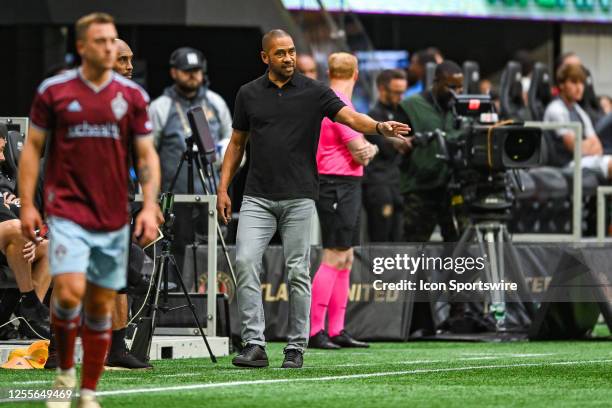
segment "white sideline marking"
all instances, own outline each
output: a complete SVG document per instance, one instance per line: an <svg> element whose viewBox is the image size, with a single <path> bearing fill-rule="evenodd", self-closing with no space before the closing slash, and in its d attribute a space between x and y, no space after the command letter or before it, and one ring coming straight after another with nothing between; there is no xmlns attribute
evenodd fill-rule
<svg viewBox="0 0 612 408"><path fill-rule="evenodd" d="M413 374L431 373L461 371L510 368L568 365L612 363L612 359L607 360L596 360L570 361L546 363L528 363L497 365L477 366L431 369L421 369L401 371L358 374L338 376L333 376L302 378L268 379L264 380L242 381L186 385L166 387L144 388L104 391L99 391L95 394L99 396L107 396L159 392L184 390L192 390L250 385L303 382L330 381L391 376L399 376Z"/></svg>
<svg viewBox="0 0 612 408"><path fill-rule="evenodd" d="M546 356L552 355L557 353L533 354L519 354L501 353L500 356L484 355L472 357L466 357L449 360L415 360L384 363L366 363L346 364L328 365L327 368L346 368L372 366L385 365L402 365L425 364L440 363L456 361L495 360L509 357L514 358L524 358ZM205 375L205 373L178 373L176 374L164 374L156 375L155 378L190 377ZM22 381L14 382L11 384L39 384L52 383L51 379L47 380ZM232 374L252 372L250 369L231 369ZM131 380L140 379L140 377L127 376L123 377L114 377L118 380ZM318 366L305 366L301 369L318 369ZM285 370L278 367L272 367L271 370Z"/></svg>
<svg viewBox="0 0 612 408"><path fill-rule="evenodd" d="M14 384L38 384L51 383L54 381L51 379L47 380L40 380L22 381L18 381L11 383Z"/></svg>
<svg viewBox="0 0 612 408"><path fill-rule="evenodd" d="M505 353L501 353L461 353L461 355L466 356L478 356L499 357L542 357L556 355L560 353Z"/></svg>

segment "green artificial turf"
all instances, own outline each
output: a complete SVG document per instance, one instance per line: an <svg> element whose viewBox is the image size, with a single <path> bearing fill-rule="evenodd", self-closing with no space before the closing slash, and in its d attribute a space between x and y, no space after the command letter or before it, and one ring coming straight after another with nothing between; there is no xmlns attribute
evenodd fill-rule
<svg viewBox="0 0 612 408"><path fill-rule="evenodd" d="M205 359L167 360L154 362L155 370L106 372L100 382L99 391L132 390L210 384L209 388L164 390L156 392L142 390L122 395L108 395L99 397L103 407L286 407L462 407L612 407L612 342L605 341L570 342L453 343L445 342L377 343L367 350L347 349L336 351L308 350L302 370L282 370L278 368L282 361L282 343L269 344L270 368L253 370L233 368L230 357L221 357L216 365ZM44 389L50 386L54 373L40 370L18 371L0 370L0 390L26 387ZM17 407L42 406L42 403L22 402ZM607 334L607 329L599 329L599 334Z"/></svg>

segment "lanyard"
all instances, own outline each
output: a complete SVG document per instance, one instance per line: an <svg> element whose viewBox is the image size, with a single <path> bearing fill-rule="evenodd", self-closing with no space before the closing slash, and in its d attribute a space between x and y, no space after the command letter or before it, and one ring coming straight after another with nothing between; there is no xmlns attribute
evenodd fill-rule
<svg viewBox="0 0 612 408"><path fill-rule="evenodd" d="M190 136L192 132L184 112L180 104L176 99L175 101L175 106L180 119L183 130L186 138Z"/></svg>

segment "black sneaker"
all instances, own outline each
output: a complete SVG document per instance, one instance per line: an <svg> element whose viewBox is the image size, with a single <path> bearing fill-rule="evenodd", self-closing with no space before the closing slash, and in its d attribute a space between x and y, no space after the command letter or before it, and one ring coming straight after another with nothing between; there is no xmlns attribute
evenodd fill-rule
<svg viewBox="0 0 612 408"><path fill-rule="evenodd" d="M127 350L122 350L120 351L110 352L107 357L105 364L105 370L127 370L150 369L154 367L146 362L143 362L138 359Z"/></svg>
<svg viewBox="0 0 612 408"><path fill-rule="evenodd" d="M23 320L19 320L19 333L24 337L32 339L39 339L41 338L50 339L50 328L49 309L41 303L39 303L32 307L26 307L23 303L19 303L14 316L21 317L27 321L27 325Z"/></svg>
<svg viewBox="0 0 612 408"><path fill-rule="evenodd" d="M281 368L302 368L303 364L303 354L300 350L294 349L288 349L284 350L285 356Z"/></svg>
<svg viewBox="0 0 612 408"><path fill-rule="evenodd" d="M53 370L57 369L58 365L58 355L56 350L50 351L52 350L49 350L48 357L43 368L49 370Z"/></svg>
<svg viewBox="0 0 612 408"><path fill-rule="evenodd" d="M58 357L57 350L55 342L55 339L53 335L53 332L51 332L50 342L48 348L48 356L45 364L44 369L56 369L58 366Z"/></svg>
<svg viewBox="0 0 612 408"><path fill-rule="evenodd" d="M264 348L261 346L253 344L247 344L241 352L231 360L233 365L238 367L253 368L260 368L267 367L269 364L267 355Z"/></svg>
<svg viewBox="0 0 612 408"><path fill-rule="evenodd" d="M310 337L308 344L308 348L325 349L340 349L340 346L330 341L328 334L324 330L320 330L315 336Z"/></svg>
<svg viewBox="0 0 612 408"><path fill-rule="evenodd" d="M352 348L368 348L371 346L365 342L359 341L350 336L349 333L344 330L342 330L338 336L330 337L330 341L336 344L341 347Z"/></svg>
<svg viewBox="0 0 612 408"><path fill-rule="evenodd" d="M14 340L19 338L20 337L18 329L11 323L10 323L5 326L1 327L0 328L0 341L9 340Z"/></svg>

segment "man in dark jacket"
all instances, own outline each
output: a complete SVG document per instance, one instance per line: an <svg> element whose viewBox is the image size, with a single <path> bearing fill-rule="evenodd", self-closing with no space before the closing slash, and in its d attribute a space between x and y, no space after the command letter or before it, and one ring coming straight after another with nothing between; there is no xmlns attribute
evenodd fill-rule
<svg viewBox="0 0 612 408"><path fill-rule="evenodd" d="M436 158L439 148L437 140L432 140L421 145L415 146L402 164L401 190L404 197L405 239L410 242L428 242L436 225L440 225L442 236L446 242L458 241L459 234L454 225L447 186L449 179L449 171L446 163ZM454 119L450 108L452 101L452 93L462 93L463 72L456 63L446 60L437 66L432 90L409 97L400 103L408 115L412 131L420 133L432 132L438 129L446 133L447 137L452 137L458 132L454 128Z"/></svg>
<svg viewBox="0 0 612 408"><path fill-rule="evenodd" d="M365 169L365 175L363 179L363 201L367 213L368 235L370 242L397 242L402 240L403 216L403 201L400 191L400 164L406 145L395 144L388 138L376 134L365 136L369 142L378 146L379 152ZM379 98L376 104L368 114L372 118L379 121L386 121L390 120L407 123L408 118L405 112L399 105L401 99L407 88L406 74L402 71L389 69L381 72L376 80Z"/></svg>

